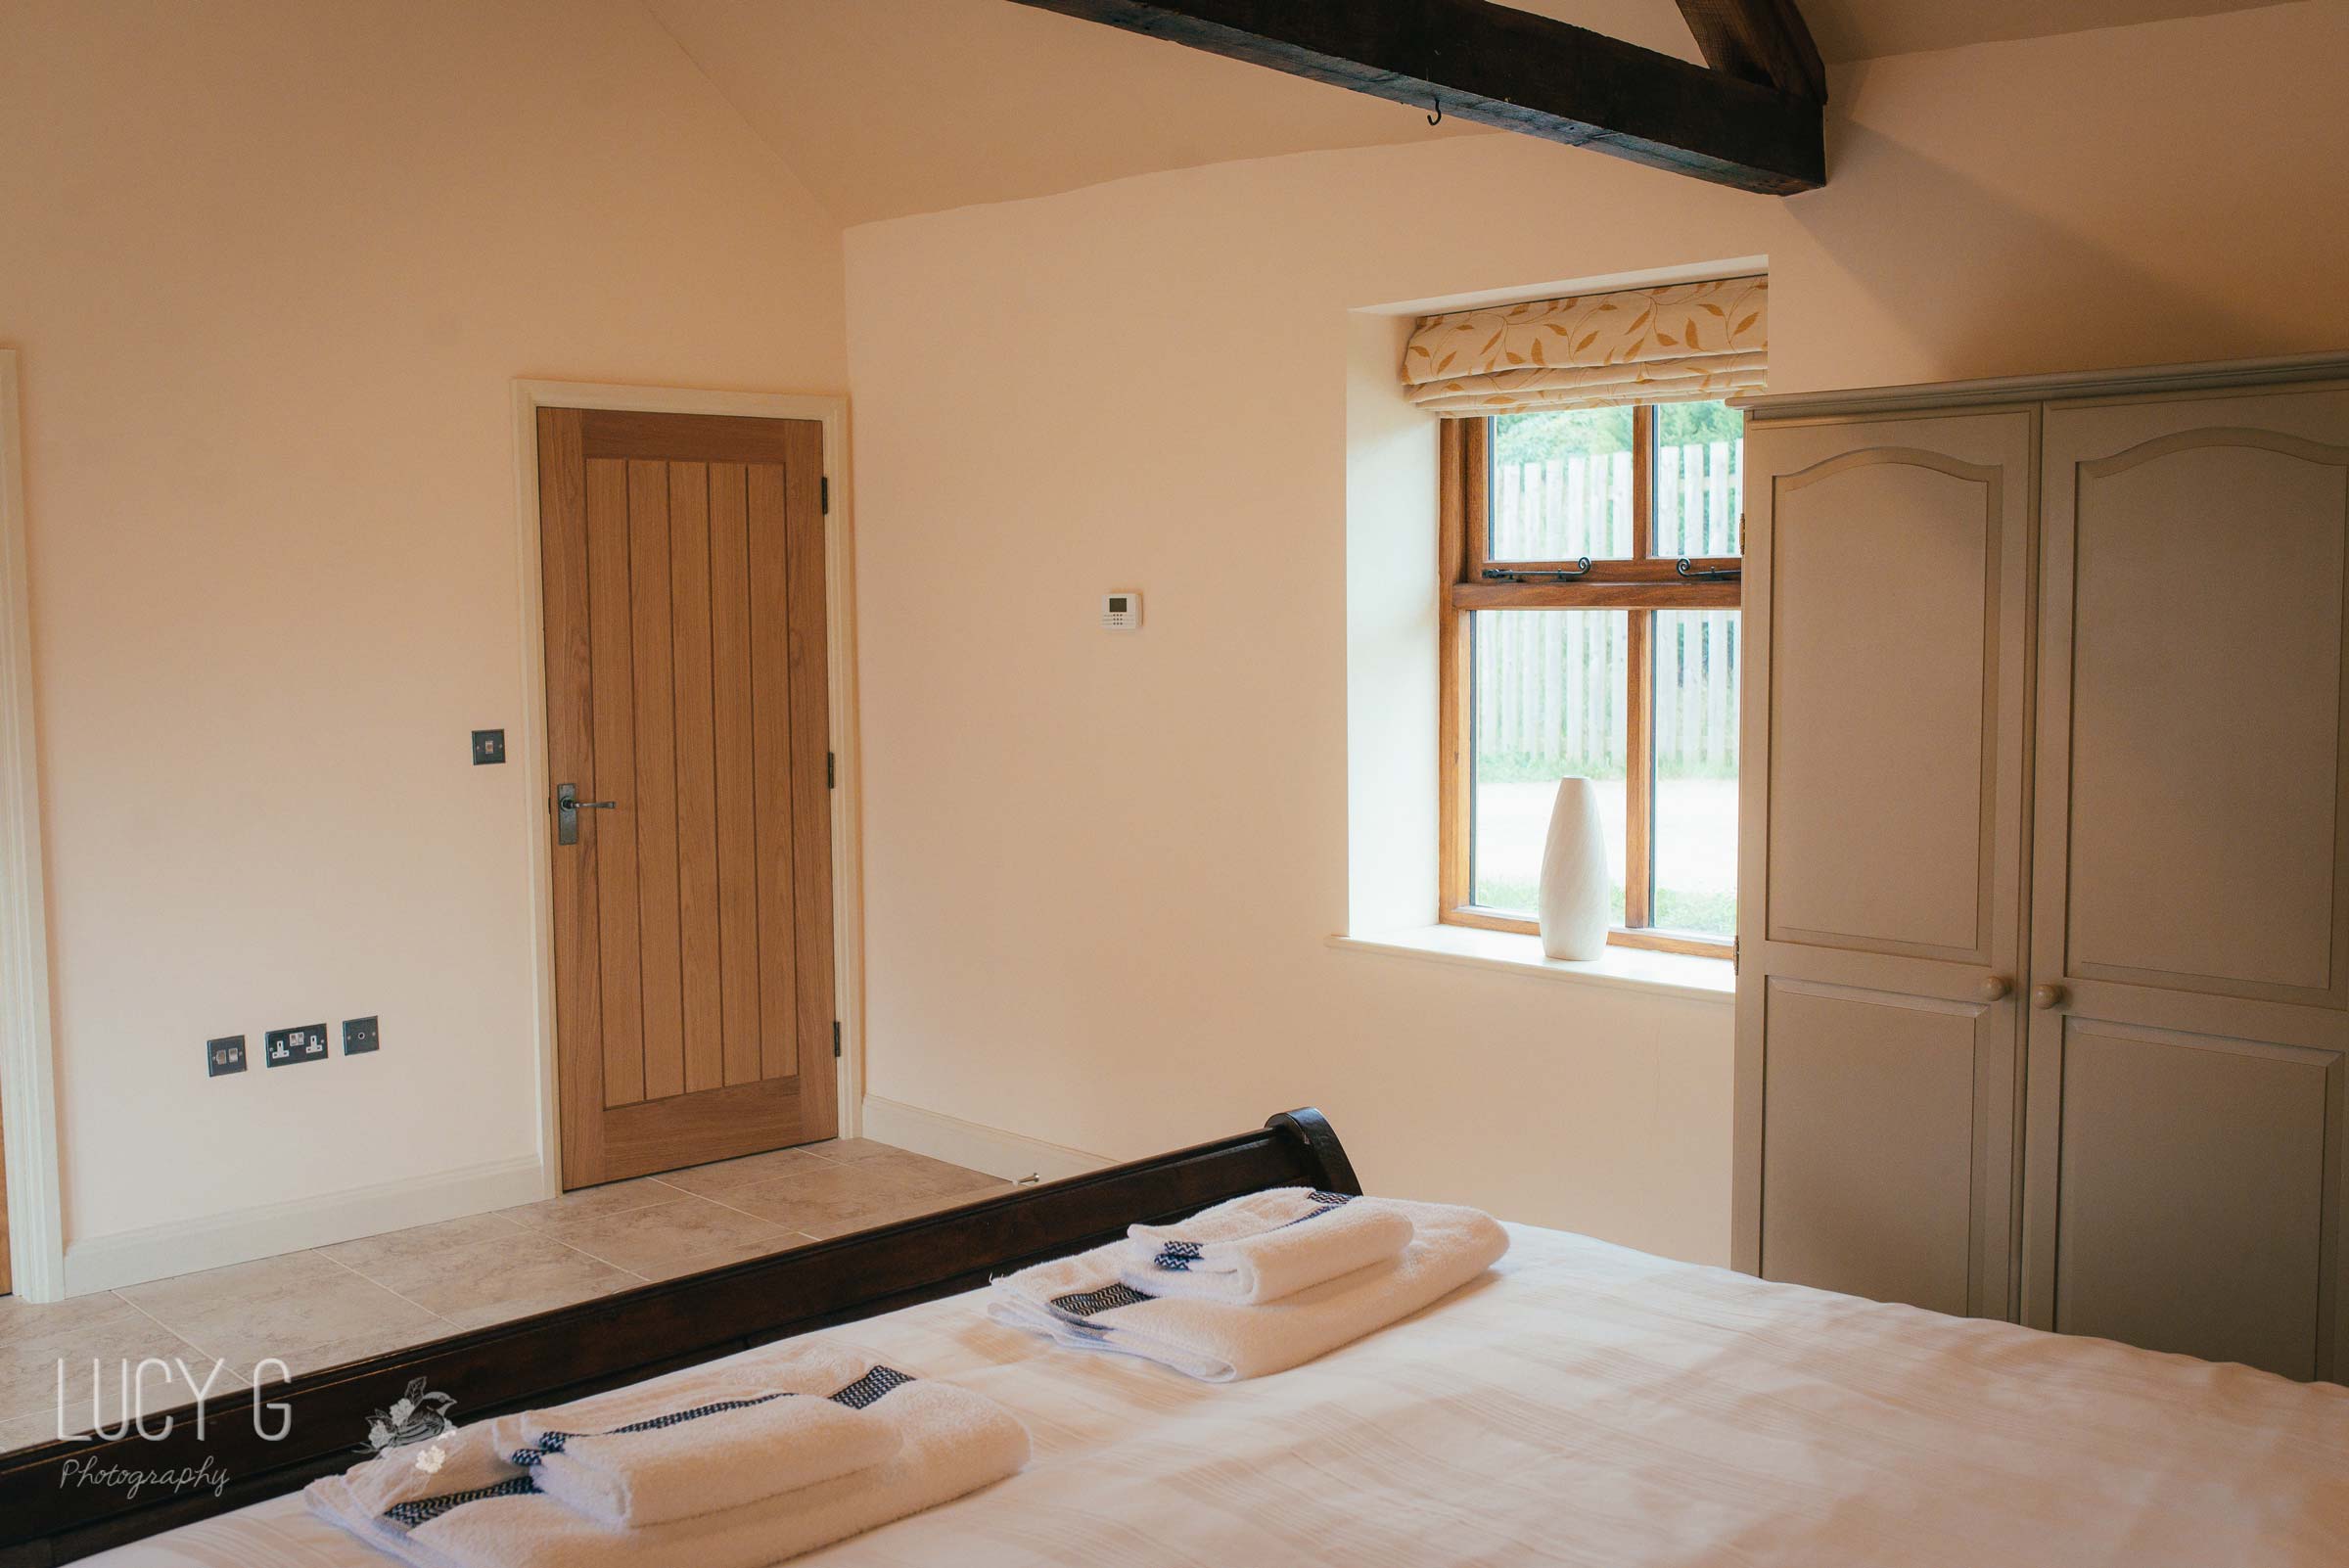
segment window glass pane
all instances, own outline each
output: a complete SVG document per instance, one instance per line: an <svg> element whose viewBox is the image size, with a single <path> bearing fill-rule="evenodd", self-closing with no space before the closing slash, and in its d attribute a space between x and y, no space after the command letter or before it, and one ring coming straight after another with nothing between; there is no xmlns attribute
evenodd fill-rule
<svg viewBox="0 0 2349 1568"><path fill-rule="evenodd" d="M1656 612L1653 644L1656 763L1652 844L1655 877L1654 924L1658 927L1729 939L1734 933L1737 841L1737 767L1740 622L1736 611Z"/></svg>
<svg viewBox="0 0 2349 1568"><path fill-rule="evenodd" d="M1665 558L1737 555L1740 551L1738 521L1741 491L1742 416L1720 401L1657 404L1655 411L1656 454L1654 500L1653 554Z"/></svg>
<svg viewBox="0 0 2349 1568"><path fill-rule="evenodd" d="M1530 915L1536 910L1539 874L1551 807L1559 778L1576 774L1597 779L1614 888L1612 921L1623 920L1629 613L1621 611L1512 611L1477 613L1473 619L1472 859L1470 881L1472 903Z"/></svg>
<svg viewBox="0 0 2349 1568"><path fill-rule="evenodd" d="M1493 419L1489 557L1496 561L1539 561L1627 557L1631 553L1633 505L1633 413L1632 409L1553 410Z"/></svg>

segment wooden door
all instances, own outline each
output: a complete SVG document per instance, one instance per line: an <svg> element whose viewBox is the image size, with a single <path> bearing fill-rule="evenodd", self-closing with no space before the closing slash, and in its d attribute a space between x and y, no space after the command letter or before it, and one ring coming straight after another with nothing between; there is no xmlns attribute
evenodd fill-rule
<svg viewBox="0 0 2349 1568"><path fill-rule="evenodd" d="M2349 1021L2349 768L2344 768L2349 606L2349 392L2335 390L2087 402L2050 409L2046 427L2045 547L2023 1307L2026 1322L2265 1367L2296 1378L2342 1376L2349 1322L2343 1163Z"/></svg>
<svg viewBox="0 0 2349 1568"><path fill-rule="evenodd" d="M1749 1272L1958 1314L2010 1316L2019 1030L2013 982L2020 965L2033 417L2027 410L1975 415L1752 425L1748 432L1747 671L1744 684L1734 1262Z"/></svg>
<svg viewBox="0 0 2349 1568"><path fill-rule="evenodd" d="M538 417L550 791L571 787L582 803L572 833L549 799L564 1185L575 1187L831 1136L836 1130L822 429L817 422L544 409Z"/></svg>

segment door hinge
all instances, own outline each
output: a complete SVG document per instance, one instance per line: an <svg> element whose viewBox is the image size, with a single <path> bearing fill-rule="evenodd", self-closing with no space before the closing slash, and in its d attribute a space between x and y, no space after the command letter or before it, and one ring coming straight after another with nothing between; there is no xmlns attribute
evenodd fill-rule
<svg viewBox="0 0 2349 1568"><path fill-rule="evenodd" d="M832 1023L833 1044L833 1054L836 1059L842 1056L841 1026L837 1020Z"/></svg>
<svg viewBox="0 0 2349 1568"><path fill-rule="evenodd" d="M828 751L826 772L828 789L833 789L837 787L836 769L836 754Z"/></svg>
<svg viewBox="0 0 2349 1568"><path fill-rule="evenodd" d="M824 476L819 479L819 495L821 511L827 516L830 511L830 495L828 476Z"/></svg>

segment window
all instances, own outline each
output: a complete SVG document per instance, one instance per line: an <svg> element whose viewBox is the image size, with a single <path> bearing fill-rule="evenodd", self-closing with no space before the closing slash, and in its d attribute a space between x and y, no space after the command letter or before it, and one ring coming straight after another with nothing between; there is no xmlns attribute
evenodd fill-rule
<svg viewBox="0 0 2349 1568"><path fill-rule="evenodd" d="M1442 649L1443 920L1532 933L1539 870L1556 780L1577 773L1598 781L1610 844L1616 944L1727 955L1734 934L1740 580L1741 417L1719 401L1532 412L1446 422L1443 430L1444 557L1449 577Z"/></svg>

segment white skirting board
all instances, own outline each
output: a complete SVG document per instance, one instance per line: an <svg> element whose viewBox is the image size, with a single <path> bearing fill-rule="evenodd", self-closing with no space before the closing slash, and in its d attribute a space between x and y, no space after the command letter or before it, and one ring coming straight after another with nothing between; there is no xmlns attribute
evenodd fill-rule
<svg viewBox="0 0 2349 1568"><path fill-rule="evenodd" d="M65 1253L65 1294L74 1296L236 1264L537 1201L544 1196L541 1162L531 1155L450 1172L251 1208L209 1218L69 1242Z"/></svg>
<svg viewBox="0 0 2349 1568"><path fill-rule="evenodd" d="M862 1136L1015 1181L1033 1176L1047 1181L1085 1173L1117 1163L1110 1158L1032 1138L869 1094L862 1100Z"/></svg>

